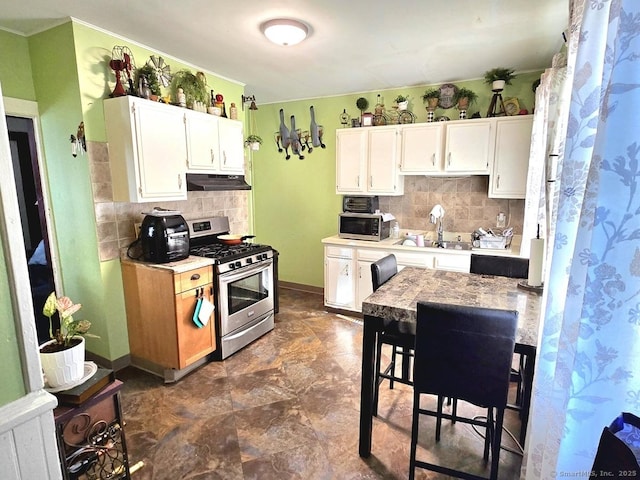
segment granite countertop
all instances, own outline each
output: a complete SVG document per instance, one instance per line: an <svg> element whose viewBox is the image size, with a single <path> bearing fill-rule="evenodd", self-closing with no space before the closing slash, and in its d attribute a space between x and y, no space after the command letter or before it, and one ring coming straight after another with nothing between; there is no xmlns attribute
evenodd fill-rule
<svg viewBox="0 0 640 480"><path fill-rule="evenodd" d="M199 268L212 265L214 264L214 260L205 257L195 256L189 256L188 258L178 261L166 263L154 263L131 259L126 257L121 259L122 262L128 262L142 264L150 268L167 269L171 270L175 273L182 273Z"/></svg>
<svg viewBox="0 0 640 480"><path fill-rule="evenodd" d="M375 241L357 240L341 238L337 235L321 239L324 244L362 248L383 249L389 251L403 251L421 253L437 253L442 254L465 255L476 254L518 257L520 253L521 235L513 236L511 248L497 249L471 248L473 250L464 250L446 249L434 247L418 247L403 245L401 244L406 235L425 234L425 242L430 242L434 241L433 232L426 232L414 230L400 230L400 238L388 238L381 241ZM463 241L469 241L471 236L469 233L451 232L445 232L444 241L456 241L459 235Z"/></svg>
<svg viewBox="0 0 640 480"><path fill-rule="evenodd" d="M539 294L518 288L518 279L485 275L461 273L412 267L406 267L362 302L362 311L365 316L372 316L406 322L415 323L418 300L460 305L515 310L519 311L519 319L516 343L535 348L537 344L538 327L542 298Z"/></svg>

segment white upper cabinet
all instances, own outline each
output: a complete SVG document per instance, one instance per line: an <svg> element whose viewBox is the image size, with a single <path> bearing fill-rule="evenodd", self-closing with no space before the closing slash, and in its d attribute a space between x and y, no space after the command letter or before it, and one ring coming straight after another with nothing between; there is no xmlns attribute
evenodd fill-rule
<svg viewBox="0 0 640 480"><path fill-rule="evenodd" d="M397 127L384 127L380 126L369 129L368 136L369 145L368 150L369 154L368 163L368 181L367 186L368 192L373 194L396 195L404 193L404 179L399 176L398 163L399 165L399 136Z"/></svg>
<svg viewBox="0 0 640 480"><path fill-rule="evenodd" d="M183 200L187 198L186 192L185 169L187 153L184 118L178 108L130 96L104 100L105 124L108 142L114 201L130 202L134 203L156 201Z"/></svg>
<svg viewBox="0 0 640 480"><path fill-rule="evenodd" d="M220 118L218 123L219 129L220 167L221 173L226 174L244 174L244 146L243 125L241 121Z"/></svg>
<svg viewBox="0 0 640 480"><path fill-rule="evenodd" d="M366 174L368 154L368 135L367 130L360 128L336 130L336 171L337 193L364 193L366 190Z"/></svg>
<svg viewBox="0 0 640 480"><path fill-rule="evenodd" d="M442 171L443 167L442 162L442 148L444 127L443 122L435 122L431 123L425 123L405 125L401 126L401 154L400 171L404 174L428 174Z"/></svg>
<svg viewBox="0 0 640 480"><path fill-rule="evenodd" d="M532 115L524 116L502 117L496 119L496 130L495 153L489 183L489 198L525 198L533 118Z"/></svg>
<svg viewBox="0 0 640 480"><path fill-rule="evenodd" d="M490 162L493 151L492 123L491 119L479 120L473 120L465 120L447 123L445 137L445 147L444 170L450 172L477 174L490 174Z"/></svg>
<svg viewBox="0 0 640 480"><path fill-rule="evenodd" d="M243 126L241 122L194 111L185 111L188 152L188 172L193 173L244 174L244 157Z"/></svg>
<svg viewBox="0 0 640 480"><path fill-rule="evenodd" d="M399 175L399 143L397 127L367 127L336 130L336 193L341 194L401 195L404 191L403 179Z"/></svg>
<svg viewBox="0 0 640 480"><path fill-rule="evenodd" d="M219 117L212 115L203 115L199 112L185 111L186 130L188 151L187 164L188 170L191 172L214 173L220 169L220 165L219 122Z"/></svg>

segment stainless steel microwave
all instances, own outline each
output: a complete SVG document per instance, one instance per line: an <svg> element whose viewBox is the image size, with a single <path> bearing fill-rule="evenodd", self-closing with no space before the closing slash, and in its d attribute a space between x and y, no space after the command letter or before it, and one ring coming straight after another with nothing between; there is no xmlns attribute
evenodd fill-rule
<svg viewBox="0 0 640 480"><path fill-rule="evenodd" d="M390 214L374 213L374 214L346 212L339 214L339 237L349 239L376 241L384 240L390 236L391 224L395 217Z"/></svg>

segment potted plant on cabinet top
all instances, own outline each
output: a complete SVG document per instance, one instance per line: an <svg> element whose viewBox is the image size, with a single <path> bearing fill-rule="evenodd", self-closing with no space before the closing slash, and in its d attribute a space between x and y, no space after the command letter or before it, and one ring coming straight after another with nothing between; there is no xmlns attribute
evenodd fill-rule
<svg viewBox="0 0 640 480"><path fill-rule="evenodd" d="M466 110L470 104L474 103L477 98L477 94L471 90L466 88L459 88L456 92L454 96L454 100L457 104L457 108L460 110Z"/></svg>
<svg viewBox="0 0 640 480"><path fill-rule="evenodd" d="M161 94L160 86L158 80L156 72L152 66L148 65L143 66L138 68L135 75L136 79L136 85L140 85L142 77L146 78L147 84L151 94L149 100L157 101Z"/></svg>
<svg viewBox="0 0 640 480"><path fill-rule="evenodd" d="M515 78L514 69L498 67L492 69L485 72L484 77L485 83L492 85L492 91L497 92L502 91L505 85L511 85L511 80Z"/></svg>
<svg viewBox="0 0 640 480"><path fill-rule="evenodd" d="M398 106L398 110L406 110L408 107L408 97L405 96L401 94L395 98L395 101Z"/></svg>
<svg viewBox="0 0 640 480"><path fill-rule="evenodd" d="M172 99L176 100L179 98L178 93L178 89L182 89L182 93L184 93L187 107L193 108L194 102L199 102L205 104L209 101L209 94L206 85L202 79L204 75L198 76L185 69L177 72L172 76L171 87L171 91Z"/></svg>
<svg viewBox="0 0 640 480"><path fill-rule="evenodd" d="M258 151L262 143L262 139L259 136L251 134L246 138L245 142L245 146L251 147L249 148L254 151Z"/></svg>
<svg viewBox="0 0 640 480"><path fill-rule="evenodd" d="M435 88L425 90L425 93L422 98L427 105L427 110L435 110L438 104L440 97L440 90Z"/></svg>
<svg viewBox="0 0 640 480"><path fill-rule="evenodd" d="M74 320L73 315L81 308L82 304L75 304L67 297L56 298L55 292L52 292L44 303L43 314L49 318L50 328L49 332L51 340L40 345L40 359L49 387L58 387L72 384L83 377L84 371L85 345L84 336L100 338L87 332L92 324L87 320ZM57 314L60 324L54 333L53 326L53 317Z"/></svg>

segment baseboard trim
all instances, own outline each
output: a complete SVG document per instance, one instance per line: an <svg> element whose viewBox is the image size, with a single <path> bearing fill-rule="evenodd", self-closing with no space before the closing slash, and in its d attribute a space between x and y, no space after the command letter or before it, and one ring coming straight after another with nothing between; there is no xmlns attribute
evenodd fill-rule
<svg viewBox="0 0 640 480"><path fill-rule="evenodd" d="M301 291L314 294L324 295L324 289L321 287L317 287L301 284L291 282L281 281L281 279L278 283L279 288Z"/></svg>
<svg viewBox="0 0 640 480"><path fill-rule="evenodd" d="M131 365L131 358L130 354L125 355L114 360L110 360L88 351L86 351L85 354L86 360L94 362L104 368L107 368L117 372Z"/></svg>

